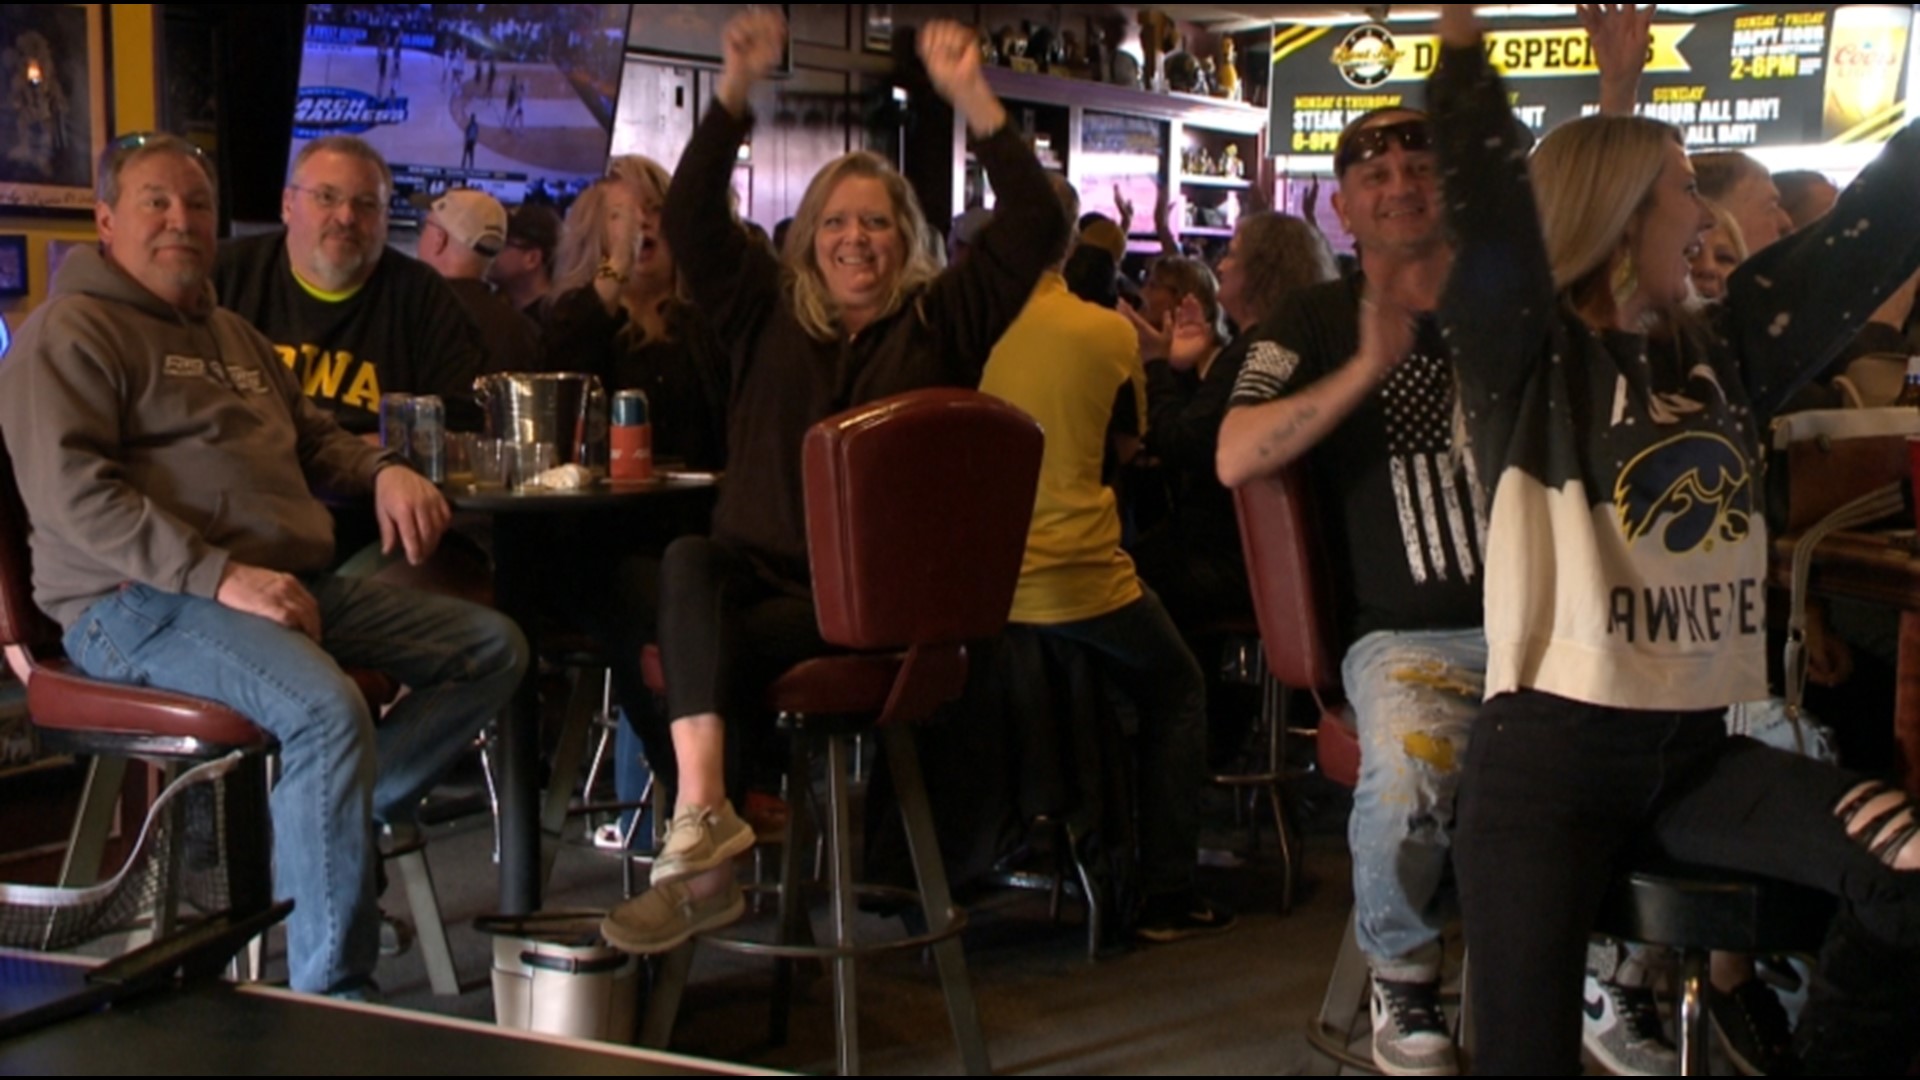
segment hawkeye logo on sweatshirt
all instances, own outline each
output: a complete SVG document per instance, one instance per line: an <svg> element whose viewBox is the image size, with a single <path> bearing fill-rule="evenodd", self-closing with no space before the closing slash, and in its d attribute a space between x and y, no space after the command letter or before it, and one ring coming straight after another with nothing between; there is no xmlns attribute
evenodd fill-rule
<svg viewBox="0 0 1920 1080"><path fill-rule="evenodd" d="M1764 628L1764 585L1752 564L1755 534L1753 476L1746 455L1730 440L1712 432L1690 432L1665 439L1631 459L1615 480L1613 511L1629 550L1638 584L1629 586L1616 575L1607 606L1608 635L1629 644L1689 647L1760 636Z"/></svg>
<svg viewBox="0 0 1920 1080"><path fill-rule="evenodd" d="M282 361L300 380L304 394L311 398L378 413L381 390L375 364L358 359L348 350L326 350L309 343L298 347L275 344L275 350Z"/></svg>
<svg viewBox="0 0 1920 1080"><path fill-rule="evenodd" d="M1638 455L1619 473L1613 497L1627 541L1636 542L1658 530L1663 548L1676 556L1713 550L1717 543L1735 544L1747 539L1751 529L1752 499L1751 473L1744 455L1727 438L1711 433L1688 433L1662 442Z"/></svg>

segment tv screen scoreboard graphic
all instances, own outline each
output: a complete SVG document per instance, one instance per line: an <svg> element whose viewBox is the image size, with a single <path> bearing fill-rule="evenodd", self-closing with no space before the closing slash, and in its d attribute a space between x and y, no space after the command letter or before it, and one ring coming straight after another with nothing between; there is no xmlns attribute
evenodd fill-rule
<svg viewBox="0 0 1920 1080"><path fill-rule="evenodd" d="M1905 123L1913 8L1905 5L1745 6L1689 17L1658 14L1637 106L1642 114L1672 123L1684 132L1690 150L1873 143L1885 141ZM1374 24L1355 26L1279 25L1274 32L1270 146L1276 155L1329 155L1347 122L1375 107L1424 105L1426 80L1438 62L1440 45L1430 23L1400 29ZM1597 110L1599 88L1593 50L1584 30L1570 17L1559 19L1502 19L1491 22L1484 44L1495 67L1502 72L1519 118L1537 132Z"/></svg>

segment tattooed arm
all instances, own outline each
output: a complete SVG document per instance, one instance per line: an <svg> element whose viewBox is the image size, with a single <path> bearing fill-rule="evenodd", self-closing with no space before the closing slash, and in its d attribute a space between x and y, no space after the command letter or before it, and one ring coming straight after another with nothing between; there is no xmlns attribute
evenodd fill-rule
<svg viewBox="0 0 1920 1080"><path fill-rule="evenodd" d="M1267 325L1251 332L1255 335L1221 428L1215 465L1221 483L1231 488L1274 473L1303 455L1342 423L1393 372L1410 351L1414 336L1414 316L1387 296L1387 290L1368 289L1359 301L1358 346L1343 362L1335 360L1330 370L1302 358L1334 347L1329 357L1341 357L1340 343L1352 341L1356 328L1346 320L1354 284L1340 284L1293 293ZM1326 373L1314 379L1316 369Z"/></svg>

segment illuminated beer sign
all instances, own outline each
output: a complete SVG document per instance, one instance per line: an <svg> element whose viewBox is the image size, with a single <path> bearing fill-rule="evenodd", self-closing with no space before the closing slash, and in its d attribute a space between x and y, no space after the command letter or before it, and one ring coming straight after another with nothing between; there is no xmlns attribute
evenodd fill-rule
<svg viewBox="0 0 1920 1080"><path fill-rule="evenodd" d="M1661 12L1656 18L1637 109L1682 129L1691 150L1883 142L1906 121L1907 73L1914 8L1890 5L1746 6L1690 17ZM1424 83L1439 61L1440 45L1430 22L1347 26L1280 25L1273 31L1270 144L1275 155L1329 155L1345 123L1372 108L1424 105ZM1571 19L1493 19L1483 40L1490 60L1506 79L1518 117L1538 132L1598 109L1597 65L1588 35Z"/></svg>

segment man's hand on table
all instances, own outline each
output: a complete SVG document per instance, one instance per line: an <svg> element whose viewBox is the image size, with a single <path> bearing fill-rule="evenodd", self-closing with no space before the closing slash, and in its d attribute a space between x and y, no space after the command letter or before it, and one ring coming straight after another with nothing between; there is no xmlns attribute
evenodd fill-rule
<svg viewBox="0 0 1920 1080"><path fill-rule="evenodd" d="M281 626L301 632L316 642L321 640L322 627L317 601L293 575L239 562L228 562L214 597L218 603L240 612L262 618Z"/></svg>
<svg viewBox="0 0 1920 1080"><path fill-rule="evenodd" d="M380 531L383 554L391 554L398 543L410 565L423 565L434 553L451 519L451 511L445 499L434 485L412 469L400 466L389 466L381 469L375 476L375 509Z"/></svg>

